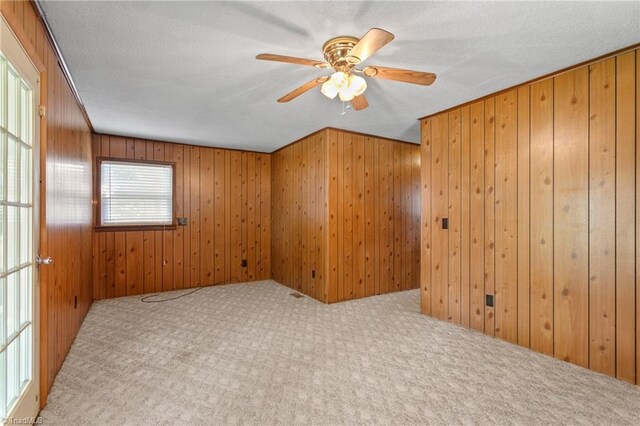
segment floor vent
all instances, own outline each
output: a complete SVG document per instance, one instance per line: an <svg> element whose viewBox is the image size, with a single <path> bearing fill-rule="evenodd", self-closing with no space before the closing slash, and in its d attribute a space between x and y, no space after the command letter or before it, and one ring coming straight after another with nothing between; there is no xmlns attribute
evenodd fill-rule
<svg viewBox="0 0 640 426"><path fill-rule="evenodd" d="M297 298L301 298L305 297L305 296L299 293L290 293L291 296Z"/></svg>

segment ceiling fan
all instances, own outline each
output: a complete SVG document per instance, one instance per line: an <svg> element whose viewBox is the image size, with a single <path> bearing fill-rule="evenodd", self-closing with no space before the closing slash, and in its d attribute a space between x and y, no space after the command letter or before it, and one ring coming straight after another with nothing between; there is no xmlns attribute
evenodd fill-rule
<svg viewBox="0 0 640 426"><path fill-rule="evenodd" d="M333 38L324 43L323 50L325 61L320 61L265 53L257 55L255 59L296 64L323 69L334 69L332 76L323 76L310 81L297 88L279 99L280 103L288 102L317 86L322 85L321 92L332 100L337 96L344 102L351 102L355 110L362 110L368 107L368 102L363 94L367 87L365 79L355 74L361 74L366 77L391 80L428 86L435 81L436 75L431 73L377 66L367 66L363 69L355 68L384 46L394 39L394 34L378 28L372 28L360 39L349 36L341 36Z"/></svg>

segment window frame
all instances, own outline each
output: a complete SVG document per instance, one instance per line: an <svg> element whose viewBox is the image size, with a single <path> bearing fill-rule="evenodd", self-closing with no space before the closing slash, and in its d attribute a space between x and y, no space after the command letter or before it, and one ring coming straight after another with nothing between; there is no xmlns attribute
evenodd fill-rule
<svg viewBox="0 0 640 426"><path fill-rule="evenodd" d="M177 229L176 208L177 204L176 199L176 162L151 160L98 156L96 159L96 174L95 189L96 199L95 224L94 229L99 232L118 231L133 231L156 230L173 230ZM145 224L111 225L102 225L102 211L101 164L106 161L110 162L133 163L151 165L157 165L170 166L172 170L172 220L170 224L163 225L155 224L151 225Z"/></svg>

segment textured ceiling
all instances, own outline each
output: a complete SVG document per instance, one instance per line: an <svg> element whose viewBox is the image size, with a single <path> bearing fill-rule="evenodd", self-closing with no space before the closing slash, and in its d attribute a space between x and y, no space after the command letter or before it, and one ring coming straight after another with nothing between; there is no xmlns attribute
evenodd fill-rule
<svg viewBox="0 0 640 426"><path fill-rule="evenodd" d="M418 118L623 47L640 42L640 2L553 2L315 2L69 2L41 1L46 17L59 44L96 131L136 137L269 152L318 129L330 126L417 142L419 138ZM362 36L370 27L381 27L395 34L396 39L364 63L435 72L439 77L433 86L426 87L381 80L368 80L369 109L341 116L342 103L327 99L316 89L287 104L276 104L276 99L305 82L328 72L312 68L254 60L256 54L266 52L322 60L321 46L325 40L338 35Z"/></svg>

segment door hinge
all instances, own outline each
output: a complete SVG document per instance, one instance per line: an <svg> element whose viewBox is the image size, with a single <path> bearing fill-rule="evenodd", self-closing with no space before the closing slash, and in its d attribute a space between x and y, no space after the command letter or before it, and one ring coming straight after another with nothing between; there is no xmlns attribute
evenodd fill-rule
<svg viewBox="0 0 640 426"><path fill-rule="evenodd" d="M46 116L46 106L42 105L40 105L38 110L40 118L45 118Z"/></svg>

